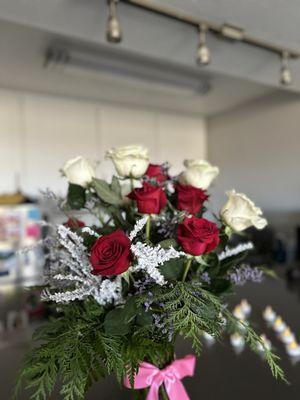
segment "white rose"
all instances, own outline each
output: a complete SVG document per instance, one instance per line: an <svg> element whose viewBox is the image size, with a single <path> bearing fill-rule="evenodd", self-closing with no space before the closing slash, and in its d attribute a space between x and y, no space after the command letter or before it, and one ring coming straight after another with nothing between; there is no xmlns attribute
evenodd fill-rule
<svg viewBox="0 0 300 400"><path fill-rule="evenodd" d="M95 173L94 169L88 160L81 156L71 159L65 163L62 169L64 174L70 183L76 184L85 187L92 181L93 177L95 177Z"/></svg>
<svg viewBox="0 0 300 400"><path fill-rule="evenodd" d="M149 164L148 150L145 147L137 145L131 145L122 147L112 149L107 152L106 157L112 160L119 176L124 177L129 177L138 178L145 174Z"/></svg>
<svg viewBox="0 0 300 400"><path fill-rule="evenodd" d="M235 231L242 231L252 226L253 226L260 230L266 227L268 221L264 218L262 218L262 212L260 208L256 207L254 203L244 194L240 193L237 193L233 190L226 193L228 197L227 203L222 207L221 212L221 217L224 222L231 228Z"/></svg>
<svg viewBox="0 0 300 400"><path fill-rule="evenodd" d="M197 188L202 188L200 189L206 190L210 185L214 179L218 176L219 172L219 168L210 164L206 161L202 160L185 160L184 163L186 169L183 173L181 179L183 183L189 184Z"/></svg>

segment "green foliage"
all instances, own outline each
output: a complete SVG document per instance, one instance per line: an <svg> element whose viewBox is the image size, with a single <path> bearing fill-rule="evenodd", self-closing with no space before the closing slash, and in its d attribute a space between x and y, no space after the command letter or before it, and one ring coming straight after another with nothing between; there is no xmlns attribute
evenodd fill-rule
<svg viewBox="0 0 300 400"><path fill-rule="evenodd" d="M122 343L120 339L106 335L101 328L103 317L103 309L93 302L82 304L74 303L70 306L65 307L61 316L52 320L40 329L33 339L38 340L40 344L31 351L26 358L16 386L15 398L23 380L27 383L26 388L31 391L30 400L46 400L52 391L56 382L60 381L62 386L60 392L65 400L84 399L86 391L92 382L107 373L114 372L120 380L124 373L124 365L121 355Z"/></svg>
<svg viewBox="0 0 300 400"><path fill-rule="evenodd" d="M70 183L68 188L67 199L67 204L70 208L75 210L83 208L85 204L86 198L86 192L85 188L79 185Z"/></svg>
<svg viewBox="0 0 300 400"><path fill-rule="evenodd" d="M172 259L166 262L161 266L160 271L168 281L176 281L180 279L181 279L184 270L184 266L186 262L187 261L183 258L179 259Z"/></svg>
<svg viewBox="0 0 300 400"><path fill-rule="evenodd" d="M150 312L146 312L143 308L140 308L136 316L136 321L135 321L137 326L142 327L148 328L151 326L153 319L152 315Z"/></svg>
<svg viewBox="0 0 300 400"><path fill-rule="evenodd" d="M254 331L251 326L241 321L236 319L228 310L224 310L223 314L227 321L227 329L231 333L238 331L243 335L246 342L249 346L251 350L257 353L258 351L258 344L263 345L265 359L269 366L272 374L274 378L279 379L287 383L284 372L278 364L280 357L272 352L272 351L266 348L264 343L260 337Z"/></svg>
<svg viewBox="0 0 300 400"><path fill-rule="evenodd" d="M162 368L173 360L174 356L174 343L167 340L159 338L156 340L153 330L141 329L138 330L124 342L122 350L123 354L124 362L126 366L126 372L133 387L134 374L138 371L138 366L145 360L161 368Z"/></svg>
<svg viewBox="0 0 300 400"><path fill-rule="evenodd" d="M118 335L123 336L129 333L132 324L133 324L134 320L138 313L136 305L133 297L128 299L124 307L115 308L108 312L105 318L104 324L104 328L106 333L112 335Z"/></svg>
<svg viewBox="0 0 300 400"><path fill-rule="evenodd" d="M173 327L176 333L180 334L192 341L192 345L196 353L200 355L201 349L201 335L203 330L215 336L219 336L221 327L219 318L219 314L221 310L221 305L219 299L202 288L200 284L195 282L177 282L171 289L159 288L154 292L156 301L164 304L163 309L167 314L166 321L169 326Z"/></svg>
<svg viewBox="0 0 300 400"><path fill-rule="evenodd" d="M122 212L120 209L113 206L111 206L107 208L107 212L110 213L115 225L124 230L131 230L133 229L133 225L130 224L127 219L123 217Z"/></svg>
<svg viewBox="0 0 300 400"><path fill-rule="evenodd" d="M279 279L279 278L276 272L273 270L264 266L259 266L261 267L257 267L261 270L262 270L264 274L274 279Z"/></svg>
<svg viewBox="0 0 300 400"><path fill-rule="evenodd" d="M231 256L226 258L220 262L220 270L219 274L220 276L224 276L232 267L234 267L239 264L244 260L248 253L248 251L244 251L236 255Z"/></svg>
<svg viewBox="0 0 300 400"><path fill-rule="evenodd" d="M171 239L166 239L161 241L161 242L157 243L164 249L168 249L166 248L174 247L174 248L178 247L178 245L177 240L169 238Z"/></svg>
<svg viewBox="0 0 300 400"><path fill-rule="evenodd" d="M121 187L119 179L115 176L113 176L112 181L110 186L111 190L121 197Z"/></svg>
<svg viewBox="0 0 300 400"><path fill-rule="evenodd" d="M203 257L203 262L204 262L208 269L207 269L209 273L210 277L214 277L218 276L220 268L220 263L218 257L218 255L214 253L210 253L201 257Z"/></svg>
<svg viewBox="0 0 300 400"><path fill-rule="evenodd" d="M60 309L60 315L36 331L34 338L38 345L30 352L25 360L16 388L16 397L23 381L30 392L30 400L46 400L57 383L61 385L60 393L65 400L83 400L91 384L107 374L115 373L120 383L126 373L132 383L140 363L146 360L161 368L171 362L174 356L175 339L178 334L191 340L194 350L198 355L201 351L201 338L203 330L216 337L220 336L223 327L220 320L221 304L219 298L206 290L197 282L177 282L172 285L152 288L152 303L150 312L145 312L143 304L147 297L143 296L130 297L125 305L108 311L93 301L75 302ZM278 357L266 348L265 357L275 378L285 380L284 373L277 363ZM244 325L245 340L253 351L257 351L257 344L263 342L250 326ZM162 313L167 332L175 331L171 342L168 335L164 334L153 324L151 312ZM238 331L241 323L226 309L221 312L227 320L227 330Z"/></svg>
<svg viewBox="0 0 300 400"><path fill-rule="evenodd" d="M94 187L97 194L100 198L102 200L106 203L113 205L118 206L122 204L122 199L121 195L120 184L116 182L117 178L113 178L111 185L110 185L105 181L94 177L93 182L93 187Z"/></svg>
<svg viewBox="0 0 300 400"><path fill-rule="evenodd" d="M219 278L219 277L212 280L210 286L210 290L213 294L218 295L223 295L228 294L232 292L232 284L229 279Z"/></svg>

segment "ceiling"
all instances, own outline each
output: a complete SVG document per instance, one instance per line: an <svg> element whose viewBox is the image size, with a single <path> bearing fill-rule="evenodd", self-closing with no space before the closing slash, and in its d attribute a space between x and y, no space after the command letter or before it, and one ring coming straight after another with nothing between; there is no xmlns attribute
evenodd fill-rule
<svg viewBox="0 0 300 400"><path fill-rule="evenodd" d="M81 98L89 100L102 100L116 102L122 102L130 105L150 107L195 114L211 115L225 111L254 98L270 93L270 88L241 80L214 74L199 74L199 81L203 79L208 82L211 87L210 91L204 95L199 95L197 91L153 82L148 83L111 74L106 71L64 70L60 68L45 68L44 63L45 50L50 45L64 43L64 47L72 48L74 41L48 32L20 26L5 22L0 22L0 86L20 90L27 90L44 93L56 94ZM98 46L93 46L93 52L106 55L108 51ZM141 62L146 63L146 59L133 58ZM173 70L173 65L169 64L166 69ZM162 65L156 60L157 69ZM81 47L86 45L81 43Z"/></svg>
<svg viewBox="0 0 300 400"><path fill-rule="evenodd" d="M123 42L118 46L105 43L105 30L107 15L106 0L44 0L40 2L29 0L22 2L18 0L0 0L0 85L2 86L97 100L116 101L125 103L196 114L213 115L231 109L241 104L272 93L279 90L278 79L279 64L277 57L272 54L238 43L226 43L214 37L209 37L209 43L212 53L212 63L208 68L202 69L195 65L195 49L197 45L197 35L194 29L179 22L170 20L122 3L119 10L124 36ZM127 54L145 64L151 60L157 67L170 71L175 68L184 75L199 74L199 79L209 79L212 89L207 95L201 96L192 92L188 93L164 87L102 73L90 75L74 75L55 70L46 70L43 66L45 50L52 42L62 42L72 45L79 43L93 48L95 52L111 51L123 57ZM300 5L298 1L290 0L288 8L285 1L207 0L152 0L153 2L167 4L206 19L221 23L225 21L243 27L252 35L300 50L300 33L297 28L300 18ZM289 90L300 93L300 61L294 61L293 66L294 84Z"/></svg>

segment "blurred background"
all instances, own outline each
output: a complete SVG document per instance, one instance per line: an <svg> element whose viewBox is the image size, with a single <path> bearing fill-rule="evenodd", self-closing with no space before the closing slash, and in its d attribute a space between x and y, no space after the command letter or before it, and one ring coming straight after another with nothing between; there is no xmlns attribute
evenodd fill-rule
<svg viewBox="0 0 300 400"><path fill-rule="evenodd" d="M62 218L46 193L49 188L58 195L64 195L67 186L59 171L65 161L77 155L82 155L99 164L97 170L98 177L107 178L112 174L112 164L103 158L108 148L134 143L148 146L153 163L170 162L172 174L180 172L184 158L206 159L220 168L220 175L211 190L213 210L217 212L226 199L225 191L233 188L245 193L261 207L269 221L268 229L251 236L258 249L251 262L267 265L278 273L280 280L267 280L259 286L246 285L238 291L238 299L245 297L251 302L260 332L269 332L261 317L262 309L270 303L300 337L300 132L300 35L299 31L300 5L298 1L194 0L148 0L126 1L82 0L0 0L0 292L0 399L8 400L21 358L29 345L32 331L47 315L47 311L39 299L39 291L27 288L42 282L43 252L39 246L26 255L17 252L23 246L34 246L45 234L36 222L42 219L56 221ZM300 398L299 363L288 358L281 343L273 337L292 386L274 383L262 362L246 350L237 356L229 344L206 346L195 378L186 384L192 399L204 396L208 399L225 398ZM112 379L93 387L88 399L127 398ZM117 20L118 26L107 33L109 15ZM190 350L181 345L178 351L183 354ZM175 14L171 17L166 15L169 9Z"/></svg>

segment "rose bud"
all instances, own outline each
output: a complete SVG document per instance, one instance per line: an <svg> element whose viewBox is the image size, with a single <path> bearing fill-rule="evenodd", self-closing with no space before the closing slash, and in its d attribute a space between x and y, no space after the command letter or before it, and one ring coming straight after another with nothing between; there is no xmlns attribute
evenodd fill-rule
<svg viewBox="0 0 300 400"><path fill-rule="evenodd" d="M157 183L162 183L168 179L167 175L165 174L161 165L155 164L150 164L145 174L146 177L155 179Z"/></svg>
<svg viewBox="0 0 300 400"><path fill-rule="evenodd" d="M142 188L134 189L128 196L131 200L136 200L139 213L150 214L159 214L161 210L167 203L167 198L162 188L150 184L144 181Z"/></svg>
<svg viewBox="0 0 300 400"><path fill-rule="evenodd" d="M209 197L204 190L196 188L190 185L184 185L179 183L175 187L176 192L177 196L177 209L180 210L186 211L191 214L196 214L201 211L204 203Z"/></svg>
<svg viewBox="0 0 300 400"><path fill-rule="evenodd" d="M216 224L211 222L204 218L198 218L193 216L193 217L184 219L183 223L180 224L177 229L177 241L182 247L185 252L195 256L198 256L202 254L208 253L215 249L218 245L220 241L218 228Z"/></svg>
<svg viewBox="0 0 300 400"><path fill-rule="evenodd" d="M130 240L121 229L120 229L110 234L105 235L97 239L91 250L90 261L93 267L92 274L105 276L118 275L129 269L132 257L130 249L131 245Z"/></svg>

